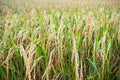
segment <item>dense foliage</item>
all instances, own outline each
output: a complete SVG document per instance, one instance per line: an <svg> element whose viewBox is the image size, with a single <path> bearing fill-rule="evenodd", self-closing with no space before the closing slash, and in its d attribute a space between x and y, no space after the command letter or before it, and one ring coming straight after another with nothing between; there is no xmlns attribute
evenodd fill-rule
<svg viewBox="0 0 120 80"><path fill-rule="evenodd" d="M120 9L116 8L115 9L106 7L105 6L101 7L91 8L87 7L75 8L67 9L69 8L55 8L39 9L38 7L26 8L29 6L24 6L26 7L21 7L17 10L13 8L7 9L6 7L2 8L2 12L0 14L0 79L5 80L43 80L120 80Z"/></svg>

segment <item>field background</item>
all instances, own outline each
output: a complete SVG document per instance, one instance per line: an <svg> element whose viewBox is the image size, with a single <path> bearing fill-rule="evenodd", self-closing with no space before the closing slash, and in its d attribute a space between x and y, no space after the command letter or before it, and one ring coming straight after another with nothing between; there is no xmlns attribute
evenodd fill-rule
<svg viewBox="0 0 120 80"><path fill-rule="evenodd" d="M113 8L119 7L120 1L118 0L0 0L2 2L0 3L5 2L8 4L10 4L14 6L16 5L16 7L19 7L23 5L24 4L32 3L31 4L32 7L34 4L40 6L38 7L43 7L41 8L46 7L54 7L52 6L57 7L82 7L89 6L89 7L93 6L94 7L100 5L101 6L105 5L111 7L115 7Z"/></svg>

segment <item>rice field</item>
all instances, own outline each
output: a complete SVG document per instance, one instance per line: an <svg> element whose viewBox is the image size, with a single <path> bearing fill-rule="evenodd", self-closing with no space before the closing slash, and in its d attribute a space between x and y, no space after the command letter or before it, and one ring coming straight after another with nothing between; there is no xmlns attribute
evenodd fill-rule
<svg viewBox="0 0 120 80"><path fill-rule="evenodd" d="M31 3L23 5L15 5L11 4L12 2L5 2L1 0L0 13L0 80L120 80L120 6L115 5L116 7L108 5L99 5L94 7L84 6L79 7L77 6L69 7L69 4L67 7L55 6L48 5L47 7L38 7L38 5L32 5ZM23 4L18 2L13 3L19 4ZM118 0L117 4L120 3Z"/></svg>

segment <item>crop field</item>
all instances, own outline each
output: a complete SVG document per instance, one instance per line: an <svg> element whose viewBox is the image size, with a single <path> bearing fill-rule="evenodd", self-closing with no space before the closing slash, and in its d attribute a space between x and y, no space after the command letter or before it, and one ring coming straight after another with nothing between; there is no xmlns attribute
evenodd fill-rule
<svg viewBox="0 0 120 80"><path fill-rule="evenodd" d="M87 0L74 0L76 1L68 0L64 0L66 1L60 0L40 0L20 0L0 0L0 80L120 80L120 0L115 0L101 1L95 2L95 0L91 0L87 2Z"/></svg>

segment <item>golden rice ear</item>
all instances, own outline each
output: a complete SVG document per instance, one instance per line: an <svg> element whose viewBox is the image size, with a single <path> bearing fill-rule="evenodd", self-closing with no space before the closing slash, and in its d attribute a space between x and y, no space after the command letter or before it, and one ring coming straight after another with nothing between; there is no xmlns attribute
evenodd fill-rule
<svg viewBox="0 0 120 80"><path fill-rule="evenodd" d="M81 59L81 63L80 72L80 80L83 80L83 64Z"/></svg>
<svg viewBox="0 0 120 80"><path fill-rule="evenodd" d="M77 44L76 39L73 35L73 47L72 60L72 64L74 60L75 62L75 70L76 80L80 80L80 76L79 67L79 57L77 49Z"/></svg>
<svg viewBox="0 0 120 80"><path fill-rule="evenodd" d="M7 72L6 76L7 74L7 78L8 80L9 70L9 61L12 57L14 53L14 51L13 53L14 48L10 48L9 51L8 55L5 60L5 62L4 60L2 64L6 64L6 74Z"/></svg>
<svg viewBox="0 0 120 80"><path fill-rule="evenodd" d="M31 80L32 76L31 73L34 68L35 68L35 64L36 62L40 60L40 58L39 58L36 60L34 60L34 57L35 51L36 53L35 49L35 45L32 43L31 43L27 46L26 50L24 49L22 45L20 45L20 53L24 60L24 63L26 67L26 76L28 76L29 80ZM33 62L34 61L35 61L35 63Z"/></svg>
<svg viewBox="0 0 120 80"><path fill-rule="evenodd" d="M3 61L3 65L4 63L8 63L9 59L11 59L14 53L14 51L13 53L14 48L10 48L9 51L9 52L4 62Z"/></svg>
<svg viewBox="0 0 120 80"><path fill-rule="evenodd" d="M36 66L37 64L40 60L41 58L42 60L43 56L41 56L35 60L34 61L34 62L31 68L31 73L32 71Z"/></svg>
<svg viewBox="0 0 120 80"><path fill-rule="evenodd" d="M42 79L46 78L45 77L45 76L50 77L48 76L50 69L51 71L51 67L52 61L54 59L52 59L54 51L53 49L50 54L49 59L48 65L44 72L43 76L42 74Z"/></svg>
<svg viewBox="0 0 120 80"><path fill-rule="evenodd" d="M23 47L24 46L20 46L20 54L22 57L24 52L25 54L25 51Z"/></svg>

